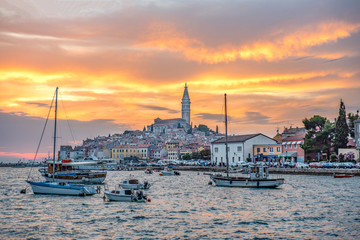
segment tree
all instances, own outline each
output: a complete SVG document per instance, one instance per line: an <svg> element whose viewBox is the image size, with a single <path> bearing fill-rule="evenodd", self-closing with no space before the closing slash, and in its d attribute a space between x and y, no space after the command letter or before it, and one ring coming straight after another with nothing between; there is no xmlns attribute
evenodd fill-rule
<svg viewBox="0 0 360 240"><path fill-rule="evenodd" d="M346 113L345 106L342 100L343 99L340 100L339 115L336 121L336 126L335 131L333 144L334 148L334 151L337 152L339 148L347 148L349 130L348 126L346 122Z"/></svg>
<svg viewBox="0 0 360 240"><path fill-rule="evenodd" d="M303 123L307 131L305 137L304 144L301 146L304 150L307 155L316 154L322 152L326 152L329 157L330 153L331 142L334 132L334 124L330 123L326 118L318 115L314 115L311 119L304 118Z"/></svg>
<svg viewBox="0 0 360 240"><path fill-rule="evenodd" d="M183 160L191 160L191 154L189 153L185 153L182 157Z"/></svg>
<svg viewBox="0 0 360 240"><path fill-rule="evenodd" d="M200 151L201 159L208 160L210 160L211 156L211 152L210 149L204 149Z"/></svg>
<svg viewBox="0 0 360 240"><path fill-rule="evenodd" d="M349 113L348 115L349 123L349 131L352 138L356 137L355 136L354 125L354 121L360 119L359 112L359 111L358 109L356 114Z"/></svg>
<svg viewBox="0 0 360 240"><path fill-rule="evenodd" d="M144 125L143 132L147 131L146 130L145 126Z"/></svg>

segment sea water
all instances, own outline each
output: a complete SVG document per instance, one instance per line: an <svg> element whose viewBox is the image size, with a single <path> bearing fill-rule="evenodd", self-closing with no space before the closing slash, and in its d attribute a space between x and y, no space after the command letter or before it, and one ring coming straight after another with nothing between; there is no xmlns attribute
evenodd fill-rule
<svg viewBox="0 0 360 240"><path fill-rule="evenodd" d="M106 181L110 190L131 175L142 181L146 180L152 184L151 189L143 191L152 201L144 203L112 202L103 199L103 193L87 197L34 195L29 187L26 194L20 194L20 190L26 186L25 181L30 168L0 168L0 239L196 239L360 239L360 177L337 179L329 176L283 175L286 183L277 189L257 189L217 187L208 184L211 178L201 172L181 172L181 176L161 176L157 173L150 175L140 171L109 171ZM39 177L36 168L32 172Z"/></svg>

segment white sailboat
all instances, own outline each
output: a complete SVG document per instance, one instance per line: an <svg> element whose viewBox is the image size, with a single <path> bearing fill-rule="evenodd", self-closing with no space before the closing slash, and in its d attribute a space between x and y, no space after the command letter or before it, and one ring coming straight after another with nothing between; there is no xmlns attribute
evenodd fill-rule
<svg viewBox="0 0 360 240"><path fill-rule="evenodd" d="M221 174L214 175L210 175L211 180L215 183L216 186L233 187L239 187L262 188L275 188L279 186L284 183L284 178L271 179L269 176L268 167L256 164L252 164L249 166L250 172L250 177L233 176L229 176L229 165L228 152L227 129L227 110L226 93L225 95L225 141L226 163L227 167L225 176Z"/></svg>
<svg viewBox="0 0 360 240"><path fill-rule="evenodd" d="M78 184L73 184L58 182L55 181L55 168L53 168L53 173L52 176L54 177L47 182L32 181L28 179L26 182L31 186L34 194L40 194L63 195L72 195L81 196L92 195L96 193L96 189L91 186L86 186ZM56 138L56 134L57 112L57 106L58 90L57 86L55 93L55 112L54 131L53 154L53 164L55 164L55 160ZM26 193L26 188L20 192L22 193ZM50 108L51 109L52 105Z"/></svg>

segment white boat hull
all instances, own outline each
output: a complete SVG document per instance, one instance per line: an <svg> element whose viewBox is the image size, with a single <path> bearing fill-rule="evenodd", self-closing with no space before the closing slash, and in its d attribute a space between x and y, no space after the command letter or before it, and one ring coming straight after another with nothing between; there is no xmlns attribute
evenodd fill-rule
<svg viewBox="0 0 360 240"><path fill-rule="evenodd" d="M137 198L135 194L130 195L120 194L112 193L112 191L104 191L105 194L107 198L111 201L131 202L144 202L147 200L143 198L140 198L142 199Z"/></svg>
<svg viewBox="0 0 360 240"><path fill-rule="evenodd" d="M41 175L44 177L46 181L53 181L63 183L83 184L101 184L105 181L106 177L93 177L87 178L89 177L75 178L60 178L56 176L54 177L56 178L52 178L51 174L47 176L46 174Z"/></svg>
<svg viewBox="0 0 360 240"><path fill-rule="evenodd" d="M214 182L216 186L231 187L237 187L258 188L275 188L283 184L284 183L284 179L260 179L240 178L231 178L221 177L211 176L211 178Z"/></svg>
<svg viewBox="0 0 360 240"><path fill-rule="evenodd" d="M31 186L34 193L35 194L41 194L60 195L64 195L83 196L96 194L96 189L90 186L77 185L73 184L60 184L56 182L37 182L27 181Z"/></svg>

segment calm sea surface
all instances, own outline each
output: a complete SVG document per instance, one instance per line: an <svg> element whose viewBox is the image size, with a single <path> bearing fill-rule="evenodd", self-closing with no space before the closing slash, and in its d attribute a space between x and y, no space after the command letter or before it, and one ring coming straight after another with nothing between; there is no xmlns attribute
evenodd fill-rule
<svg viewBox="0 0 360 240"><path fill-rule="evenodd" d="M101 194L85 197L34 195L30 189L25 195L18 192L25 186L25 180L29 172L29 168L0 168L0 239L360 239L360 178L336 179L330 176L284 175L286 183L280 189L253 189L216 187L208 185L209 176L192 172L181 172L181 176L159 176L157 172L149 176L142 171L126 172L122 171L108 172L107 183L112 188L131 174L141 180L148 180L153 186L146 192L152 202L144 203L110 202L104 201ZM38 175L37 169L33 169L33 175Z"/></svg>

